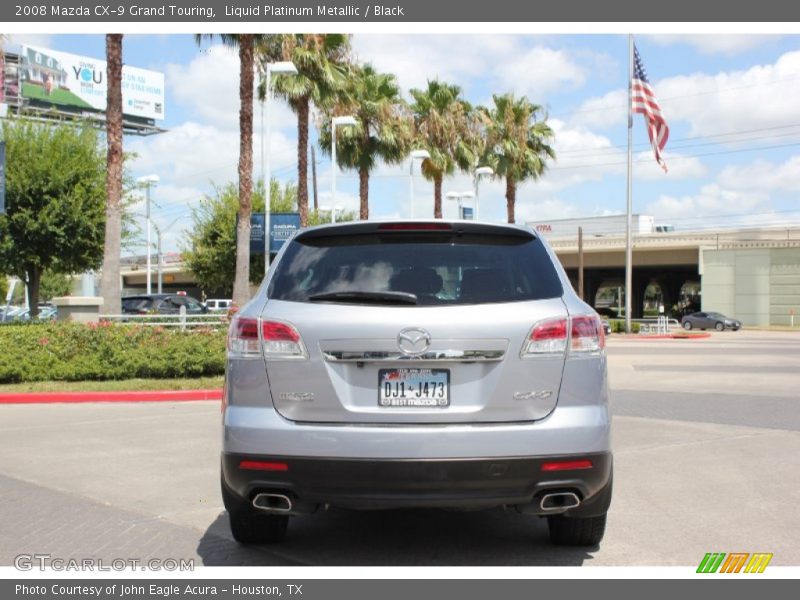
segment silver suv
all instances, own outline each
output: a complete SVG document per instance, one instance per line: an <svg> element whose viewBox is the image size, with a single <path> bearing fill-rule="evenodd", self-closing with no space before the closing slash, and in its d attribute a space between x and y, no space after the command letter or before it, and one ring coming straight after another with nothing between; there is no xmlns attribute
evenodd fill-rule
<svg viewBox="0 0 800 600"><path fill-rule="evenodd" d="M234 538L242 543L276 542L284 538L290 516L307 514L329 506L362 509L413 507L471 508L509 507L525 514L547 517L551 540L560 545L595 545L602 539L611 498L612 472L604 331L596 312L577 297L551 248L530 229L518 226L456 221L404 221L340 224L303 230L284 246L256 297L237 314L230 327L224 399L222 490Z"/></svg>

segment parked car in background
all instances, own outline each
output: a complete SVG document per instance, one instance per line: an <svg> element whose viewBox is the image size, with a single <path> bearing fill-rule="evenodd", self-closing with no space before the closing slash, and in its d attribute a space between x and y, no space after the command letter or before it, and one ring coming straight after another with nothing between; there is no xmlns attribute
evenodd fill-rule
<svg viewBox="0 0 800 600"><path fill-rule="evenodd" d="M145 294L129 296L122 298L122 314L136 314L140 315L151 314L179 315L181 307L186 307L186 313L190 315L207 313L208 309L196 299L187 295L175 293L166 293L162 294Z"/></svg>
<svg viewBox="0 0 800 600"><path fill-rule="evenodd" d="M233 302L229 299L208 299L205 303L206 307L208 308L209 312L227 312L232 306Z"/></svg>
<svg viewBox="0 0 800 600"><path fill-rule="evenodd" d="M436 220L338 224L305 229L289 240L258 294L233 318L229 333L223 419L222 494L234 539L242 543L276 542L284 537L290 516L310 513L322 506L362 509L438 507L464 509L508 507L532 518L547 517L552 543L592 547L602 539L612 492L612 464L604 335L598 314L576 295L554 252L531 228L515 225Z"/></svg>
<svg viewBox="0 0 800 600"><path fill-rule="evenodd" d="M0 318L6 322L25 322L31 320L30 310L24 306L11 306L7 307L0 307ZM38 308L39 312L37 319L39 321L55 320L57 314L57 308L49 303L40 303Z"/></svg>
<svg viewBox="0 0 800 600"><path fill-rule="evenodd" d="M685 330L700 329L714 329L718 331L729 329L736 331L741 328L741 322L735 319L730 318L718 312L697 312L684 316L681 320L681 324Z"/></svg>

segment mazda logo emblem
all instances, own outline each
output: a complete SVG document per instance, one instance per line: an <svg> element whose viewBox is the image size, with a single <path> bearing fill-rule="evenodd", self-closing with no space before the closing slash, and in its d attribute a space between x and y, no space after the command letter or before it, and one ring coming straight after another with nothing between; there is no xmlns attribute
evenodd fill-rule
<svg viewBox="0 0 800 600"><path fill-rule="evenodd" d="M422 354L428 350L431 344L431 337L428 331L420 328L406 328L399 332L397 339L397 343L400 350L404 355L414 356Z"/></svg>

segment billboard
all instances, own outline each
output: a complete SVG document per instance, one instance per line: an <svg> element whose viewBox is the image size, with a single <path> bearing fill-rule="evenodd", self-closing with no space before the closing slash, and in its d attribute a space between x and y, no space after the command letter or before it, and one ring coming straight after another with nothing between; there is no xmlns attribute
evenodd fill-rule
<svg viewBox="0 0 800 600"><path fill-rule="evenodd" d="M70 110L104 112L106 108L107 78L105 61L33 46L23 46L20 57L21 69L21 96L34 103L55 105ZM127 116L155 120L164 119L164 73L123 65L122 80L123 114Z"/></svg>
<svg viewBox="0 0 800 600"><path fill-rule="evenodd" d="M300 217L299 213L272 213L270 217L270 251L273 255L278 252L286 241L288 241L294 233L300 229Z"/></svg>
<svg viewBox="0 0 800 600"><path fill-rule="evenodd" d="M300 220L299 213L271 213L270 218L270 253L275 254L280 250L282 246L300 227ZM264 232L265 214L251 214L250 251L251 255L259 254L263 254L265 247Z"/></svg>

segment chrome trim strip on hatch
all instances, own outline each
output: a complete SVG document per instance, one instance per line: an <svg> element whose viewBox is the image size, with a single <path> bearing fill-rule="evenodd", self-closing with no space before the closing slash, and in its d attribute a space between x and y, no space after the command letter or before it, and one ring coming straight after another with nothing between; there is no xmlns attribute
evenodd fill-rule
<svg viewBox="0 0 800 600"><path fill-rule="evenodd" d="M418 355L410 356L398 351L357 351L323 350L322 354L324 359L329 362L390 362L403 361L448 362L491 362L503 360L506 351L500 350L432 350Z"/></svg>

